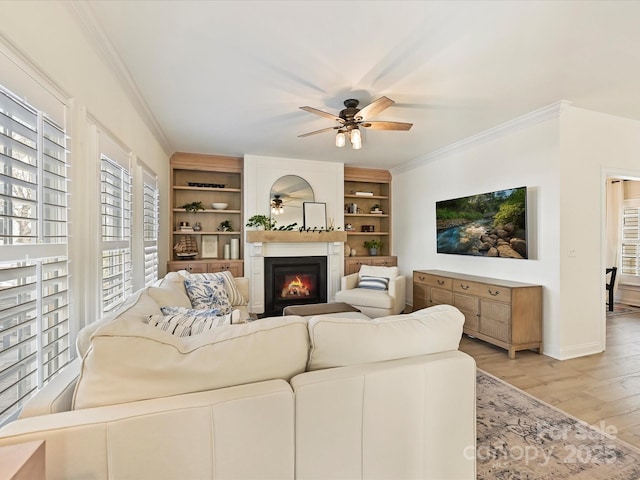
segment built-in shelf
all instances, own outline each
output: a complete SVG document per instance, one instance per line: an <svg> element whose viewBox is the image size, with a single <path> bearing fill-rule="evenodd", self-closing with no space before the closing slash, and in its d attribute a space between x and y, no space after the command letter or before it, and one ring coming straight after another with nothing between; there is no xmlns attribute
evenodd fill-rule
<svg viewBox="0 0 640 480"><path fill-rule="evenodd" d="M207 187L185 186L174 186L173 189L176 190L202 191L218 192L222 192L241 193L241 189L237 188L219 188Z"/></svg>
<svg viewBox="0 0 640 480"><path fill-rule="evenodd" d="M345 193L344 197L347 198L368 199L379 199L384 200L389 199L389 196L385 195L373 195L365 196L361 195L349 194Z"/></svg>
<svg viewBox="0 0 640 480"><path fill-rule="evenodd" d="M355 214L345 213L344 216L347 217L362 217L381 218L386 218L390 216L387 214Z"/></svg>
<svg viewBox="0 0 640 480"><path fill-rule="evenodd" d="M198 212L194 214L196 215L199 213L208 213L229 214L238 214L242 212L239 210L227 210L209 209L205 209L203 210L198 210ZM173 208L172 211L175 212L185 212L187 211L183 208Z"/></svg>
<svg viewBox="0 0 640 480"><path fill-rule="evenodd" d="M178 152L173 155L170 162L171 188L170 231L172 238L168 270L186 269L195 273L229 270L236 276L243 276L243 245L242 241L244 224L242 200L243 170L243 160L240 158L183 153ZM197 248L197 256L187 259L178 257L173 247L184 238L187 245ZM239 259L224 259L226 249L237 241L239 245ZM199 201L205 208L196 212L187 211L182 206ZM194 231L183 231L179 229L184 223L192 227L197 225L201 229ZM228 209L212 209L212 203L227 203ZM224 221L229 221L231 231L217 230ZM201 257L205 243L212 257ZM220 187L212 185L225 185Z"/></svg>
<svg viewBox="0 0 640 480"><path fill-rule="evenodd" d="M378 239L383 243L378 252L386 260L378 260L390 262L392 249L391 220L391 174L386 170L371 169L351 167L344 167L344 202L345 206L344 221L345 227L350 226L352 230L346 230L349 250L354 250L358 258L364 257L369 253L363 242ZM345 263L345 272L360 267L353 258ZM356 192L371 192L373 195L356 195ZM379 209L383 213L369 213L375 208Z"/></svg>

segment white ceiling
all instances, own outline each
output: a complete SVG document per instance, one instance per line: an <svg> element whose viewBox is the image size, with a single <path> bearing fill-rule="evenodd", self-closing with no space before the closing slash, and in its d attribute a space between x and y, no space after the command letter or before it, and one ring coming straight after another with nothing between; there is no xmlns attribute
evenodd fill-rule
<svg viewBox="0 0 640 480"><path fill-rule="evenodd" d="M529 112L564 99L575 106L640 120L640 2L554 1L445 2L429 1L87 1L83 11L99 26L135 84L169 144L168 150L240 156L250 154L342 162L353 165L389 168L420 157L452 143ZM337 149L331 132L300 139L300 134L334 125L330 120L302 111L298 107L306 105L337 114L346 98L359 98L362 107L383 94L398 102L374 119L414 123L411 131L364 131L362 150Z"/></svg>

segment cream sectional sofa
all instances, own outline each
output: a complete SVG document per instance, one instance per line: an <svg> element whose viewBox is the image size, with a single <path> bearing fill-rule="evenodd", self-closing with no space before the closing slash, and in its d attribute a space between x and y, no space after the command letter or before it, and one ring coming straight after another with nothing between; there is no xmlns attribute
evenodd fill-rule
<svg viewBox="0 0 640 480"><path fill-rule="evenodd" d="M111 317L86 328L78 337L79 358L43 389L24 408L20 419L0 429L0 446L39 439L45 439L47 479L181 479L474 479L475 475L475 364L472 358L457 350L462 331L463 315L452 306L438 306L408 314L373 319L321 315L308 319L296 316L273 317L237 325L227 325L193 337L177 337L145 323L147 315L159 312L162 305L178 305L187 299L180 277L169 273L160 285L139 291Z"/></svg>

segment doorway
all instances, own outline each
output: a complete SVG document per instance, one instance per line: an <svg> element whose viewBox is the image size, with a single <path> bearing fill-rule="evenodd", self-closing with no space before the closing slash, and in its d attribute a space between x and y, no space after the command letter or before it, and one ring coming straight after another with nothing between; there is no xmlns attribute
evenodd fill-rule
<svg viewBox="0 0 640 480"><path fill-rule="evenodd" d="M619 173L607 175L605 187L606 194L604 228L604 255L603 260L605 269L616 268L616 276L613 291L615 311L626 307L615 304L640 306L640 179L636 172L632 174ZM605 282L610 283L611 273L606 278Z"/></svg>

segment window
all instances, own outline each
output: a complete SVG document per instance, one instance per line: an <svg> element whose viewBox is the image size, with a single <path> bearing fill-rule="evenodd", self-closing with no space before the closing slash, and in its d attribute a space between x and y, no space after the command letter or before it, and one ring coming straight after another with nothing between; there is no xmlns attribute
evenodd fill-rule
<svg viewBox="0 0 640 480"><path fill-rule="evenodd" d="M145 286L152 284L158 279L158 246L159 224L159 192L157 179L155 175L145 170L143 174L143 230L144 252L144 278Z"/></svg>
<svg viewBox="0 0 640 480"><path fill-rule="evenodd" d="M102 153L100 158L101 182L102 253L102 314L110 312L121 303L129 295L133 292L131 246L131 176L128 168L120 162L113 160Z"/></svg>
<svg viewBox="0 0 640 480"><path fill-rule="evenodd" d="M623 208L622 236L621 265L622 274L640 277L640 200L625 200Z"/></svg>
<svg viewBox="0 0 640 480"><path fill-rule="evenodd" d="M0 423L5 423L15 417L26 400L70 360L69 314L69 291L67 245L67 139L65 129L41 111L0 86L0 340Z"/></svg>

